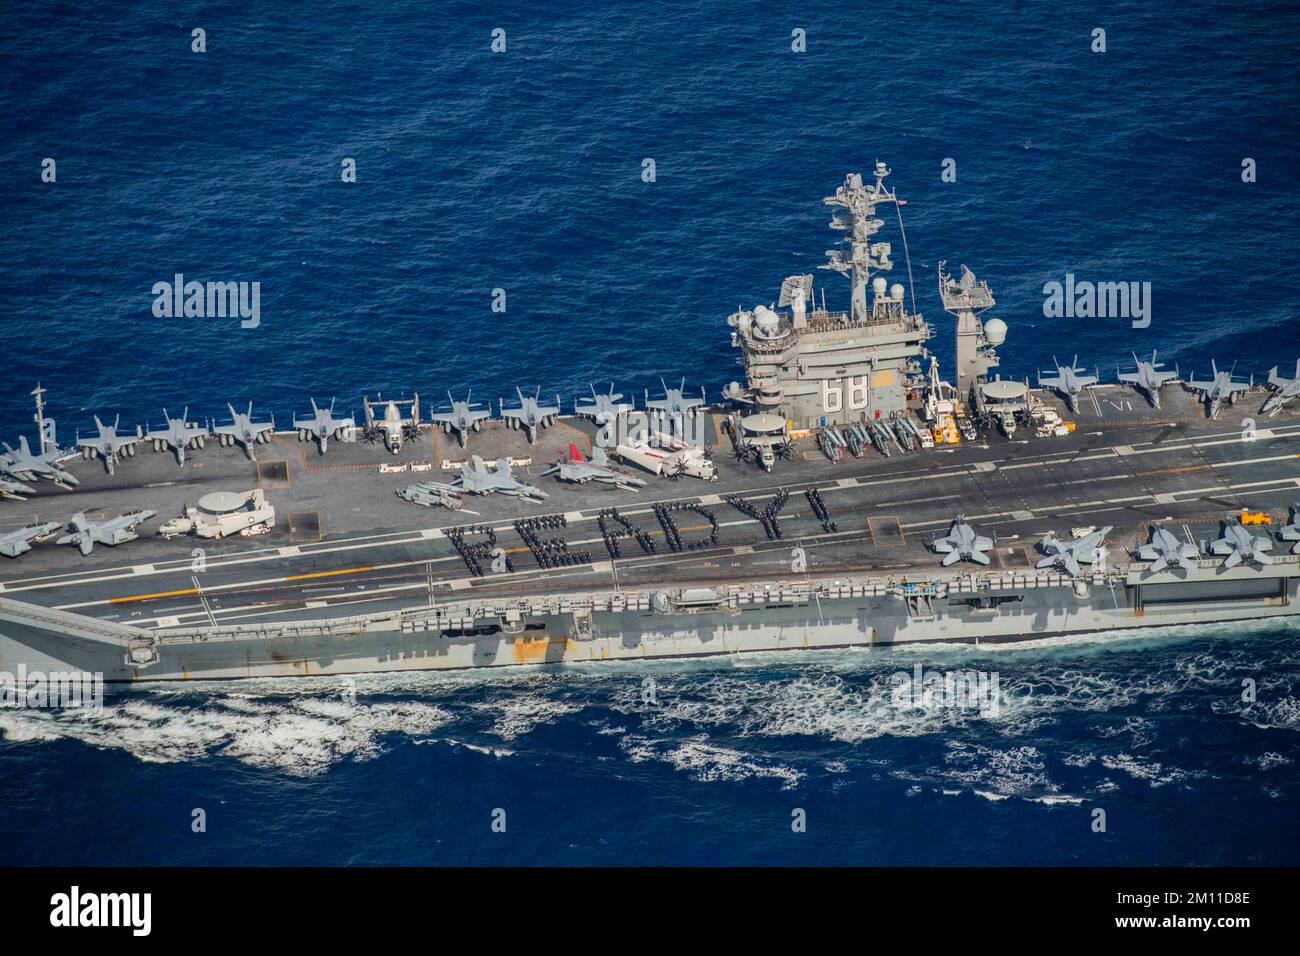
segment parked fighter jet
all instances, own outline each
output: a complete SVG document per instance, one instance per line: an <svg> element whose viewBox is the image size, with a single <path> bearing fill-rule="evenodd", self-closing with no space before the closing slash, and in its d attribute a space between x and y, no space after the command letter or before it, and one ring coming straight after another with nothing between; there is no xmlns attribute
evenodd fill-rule
<svg viewBox="0 0 1300 956"><path fill-rule="evenodd" d="M996 540L978 534L966 522L964 515L958 515L951 524L949 532L946 536L931 541L931 545L936 552L946 554L941 565L948 566L966 558L982 565L988 565L991 559L985 552L996 544Z"/></svg>
<svg viewBox="0 0 1300 956"><path fill-rule="evenodd" d="M671 418L688 414L695 414L692 410L705 404L706 400L703 386L699 398L689 397L684 397L685 379L683 378L678 388L669 388L661 377L661 384L664 390L664 398L651 400L646 392L645 403L646 408L656 410L663 415Z"/></svg>
<svg viewBox="0 0 1300 956"><path fill-rule="evenodd" d="M582 484L592 481L610 484L626 491L647 485L644 480L613 467L604 449L599 447L594 448L590 461L584 461L576 445L569 443L568 455L541 475L556 474L562 480Z"/></svg>
<svg viewBox="0 0 1300 956"><path fill-rule="evenodd" d="M456 484L429 481L413 483L397 491L397 495L405 500L426 507L439 506L458 511L463 509L464 491ZM478 512L468 512L474 515Z"/></svg>
<svg viewBox="0 0 1300 956"><path fill-rule="evenodd" d="M239 413L230 402L227 407L232 420L229 425L216 425L212 430L221 445L227 447L237 444L241 446L250 460L256 461L253 445L269 442L274 433L274 420L267 422L252 422L253 404L250 400L246 413Z"/></svg>
<svg viewBox="0 0 1300 956"><path fill-rule="evenodd" d="M35 540L39 540L49 537L63 526L58 522L48 522L40 524L28 526L12 531L0 533L0 554L10 558L15 558L24 553L31 550L31 543Z"/></svg>
<svg viewBox="0 0 1300 956"><path fill-rule="evenodd" d="M1296 363L1295 377L1289 380L1280 376L1278 372L1278 367L1274 366L1269 372L1268 384L1277 390L1268 398L1261 409L1262 413L1272 415L1278 413L1284 405L1292 400L1300 397L1300 358Z"/></svg>
<svg viewBox="0 0 1300 956"><path fill-rule="evenodd" d="M1036 568L1056 567L1074 578L1080 574L1082 564L1092 564L1097 561L1103 552L1102 543L1108 533L1112 530L1112 526L1107 526L1102 529L1090 532L1076 539L1066 541L1059 539L1052 533L1047 534L1040 543L1040 548L1047 556L1037 562Z"/></svg>
<svg viewBox="0 0 1300 956"><path fill-rule="evenodd" d="M1213 554L1226 557L1219 570L1228 570L1244 562L1260 566L1270 563L1265 553L1272 550L1273 543L1270 538L1253 534L1245 529L1236 518L1230 518L1223 523L1223 536L1211 543L1208 550Z"/></svg>
<svg viewBox="0 0 1300 956"><path fill-rule="evenodd" d="M539 403L540 386L533 397L525 397L519 387L515 387L521 407L507 409L501 400L501 414L511 428L522 428L526 430L530 444L535 443L537 431L541 428L552 425L560 411L559 398L557 394L555 406L544 406Z"/></svg>
<svg viewBox="0 0 1300 956"><path fill-rule="evenodd" d="M1186 572L1196 569L1194 562L1200 555L1199 548L1194 544L1180 539L1167 528L1153 527L1150 542L1139 547L1138 556L1141 560L1154 562L1148 570L1148 574L1158 574L1172 567L1176 576L1179 570Z"/></svg>
<svg viewBox="0 0 1300 956"><path fill-rule="evenodd" d="M447 392L451 411L430 414L430 421L441 424L445 434L455 430L461 448L466 447L470 431L480 431L482 420L490 418L492 414L490 408L475 407L472 401L472 390L469 390L465 401L459 402L454 399L450 391Z"/></svg>
<svg viewBox="0 0 1300 956"><path fill-rule="evenodd" d="M336 400L332 399L329 408L320 408L313 397L311 399L312 415L301 419L295 418L294 425L297 430L300 441L317 440L320 455L325 455L330 437L338 437L343 430L356 427L352 416L337 418L333 415Z"/></svg>
<svg viewBox="0 0 1300 956"><path fill-rule="evenodd" d="M65 453L56 448L47 452L37 453L32 452L25 435L20 435L19 446L16 450L7 443L2 443L6 453L0 456L0 474L4 474L20 481L33 481L39 478L44 478L63 485L77 485L80 481L60 466L59 462L61 458L66 457Z"/></svg>
<svg viewBox="0 0 1300 956"><path fill-rule="evenodd" d="M1053 358L1056 374L1045 377L1040 369L1038 376L1039 388L1047 387L1056 390L1066 401L1071 411L1077 414L1079 410L1078 402L1083 389L1096 383L1100 378L1096 375L1081 374L1086 371L1077 365L1077 354L1069 366L1063 367Z"/></svg>
<svg viewBox="0 0 1300 956"><path fill-rule="evenodd" d="M58 538L57 544L76 544L83 555L89 555L96 543L113 546L137 539L136 527L154 516L156 512L149 510L141 510L122 515L118 517L98 522L89 520L83 511L74 516L68 526L70 532Z"/></svg>
<svg viewBox="0 0 1300 956"><path fill-rule="evenodd" d="M608 392L598 394L594 385L590 386L592 394L590 399L583 397L575 401L575 414L588 418L602 424L634 410L634 402L624 402L622 393L615 392L611 381Z"/></svg>
<svg viewBox="0 0 1300 956"><path fill-rule="evenodd" d="M1300 554L1300 501L1291 505L1290 522L1279 530L1279 538L1285 542L1297 542L1290 549L1291 554Z"/></svg>
<svg viewBox="0 0 1300 956"><path fill-rule="evenodd" d="M1209 418L1216 418L1224 400L1231 404L1236 392L1247 390L1253 386L1253 380L1248 384L1233 381L1233 373L1231 369L1224 371L1218 370L1216 362L1212 361L1212 378L1203 381L1190 378L1186 384L1189 389L1201 392L1207 405Z"/></svg>
<svg viewBox="0 0 1300 956"><path fill-rule="evenodd" d="M32 495L36 493L34 488L20 482L0 478L0 498L15 500L26 500L25 496ZM0 464L0 468L4 467Z"/></svg>
<svg viewBox="0 0 1300 956"><path fill-rule="evenodd" d="M181 417L172 419L164 406L165 427L157 430L151 430L145 433L144 439L152 442L155 452L170 448L174 451L179 465L184 466L186 450L191 447L204 447L206 437L209 433L206 427L188 422L188 406L184 409Z"/></svg>
<svg viewBox="0 0 1300 956"><path fill-rule="evenodd" d="M84 458L97 457L103 460L108 474L114 474L119 452L129 457L134 456L136 444L140 439L139 429L135 435L119 435L120 415L115 419L113 426L106 426L96 414L94 419L98 434L94 438L77 439L77 446L81 448Z"/></svg>
<svg viewBox="0 0 1300 956"><path fill-rule="evenodd" d="M1150 362L1142 361L1132 352L1137 370L1131 373L1116 372L1119 381L1129 383L1145 393L1154 408L1160 409L1160 388L1167 381L1178 377L1178 371L1161 370L1164 363L1156 361L1157 352L1153 350Z"/></svg>
<svg viewBox="0 0 1300 956"><path fill-rule="evenodd" d="M540 500L549 497L546 493L535 487L514 477L508 459L502 458L497 462L495 470L490 470L480 457L475 455L470 463L462 465L460 474L451 484L469 493L480 495L498 493L527 499Z"/></svg>

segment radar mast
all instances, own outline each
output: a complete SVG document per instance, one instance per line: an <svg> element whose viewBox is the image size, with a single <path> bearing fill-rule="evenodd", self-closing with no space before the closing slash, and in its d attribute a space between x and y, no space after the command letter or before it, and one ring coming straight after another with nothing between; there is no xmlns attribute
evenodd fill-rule
<svg viewBox="0 0 1300 956"><path fill-rule="evenodd" d="M986 329L979 316L996 304L987 282L978 279L967 266L962 265L960 280L953 280L945 269L945 261L939 261L938 268L939 289L944 309L957 318L955 362L956 379L955 383L959 396L964 400L978 381L986 378L989 370L1000 363L995 350L1006 339L1006 325L1001 320L991 319Z"/></svg>
<svg viewBox="0 0 1300 956"><path fill-rule="evenodd" d="M883 181L891 172L884 162L877 161L875 165L875 185L870 187L865 185L860 174L850 172L833 196L824 197L823 202L835 208L829 227L847 233L839 248L827 250L827 262L819 268L831 269L851 278L851 301L850 320L855 323L866 322L871 315L867 307L867 284L873 271L891 270L893 265L890 259L891 244L887 242L872 242L871 238L883 225L883 220L875 217L875 206L882 202L897 202L896 196L884 186Z"/></svg>

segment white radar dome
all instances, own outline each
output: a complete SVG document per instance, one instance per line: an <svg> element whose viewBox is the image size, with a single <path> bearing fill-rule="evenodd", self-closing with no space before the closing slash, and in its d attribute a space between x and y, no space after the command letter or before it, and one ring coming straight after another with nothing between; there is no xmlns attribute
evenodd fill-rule
<svg viewBox="0 0 1300 956"><path fill-rule="evenodd" d="M993 318L983 324L984 336L987 341L992 345L996 346L1000 345L1005 341L1008 329L1006 324L1002 319Z"/></svg>
<svg viewBox="0 0 1300 956"><path fill-rule="evenodd" d="M894 283L890 289L890 297L896 301L902 301L904 294L904 286L900 283Z"/></svg>
<svg viewBox="0 0 1300 956"><path fill-rule="evenodd" d="M877 297L882 297L885 295L887 284L887 280L882 277L875 277L872 281L873 294Z"/></svg>
<svg viewBox="0 0 1300 956"><path fill-rule="evenodd" d="M777 328L779 324L779 319L776 313L766 306L759 305L753 310L754 321L761 332L768 333L774 332Z"/></svg>

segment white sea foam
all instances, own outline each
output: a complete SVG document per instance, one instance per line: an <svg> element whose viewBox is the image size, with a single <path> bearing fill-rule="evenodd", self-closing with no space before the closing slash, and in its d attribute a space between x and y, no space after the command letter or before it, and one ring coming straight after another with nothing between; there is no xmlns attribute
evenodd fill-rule
<svg viewBox="0 0 1300 956"><path fill-rule="evenodd" d="M694 741L649 751L701 779L799 776L780 762L762 760L763 740L802 737L855 747L851 761L819 759L830 773L873 762L868 743L884 738L984 739L992 735L1023 746L989 747L983 761L953 756L919 776L907 770L899 777L921 783L950 782L996 794L1054 793L1044 761L1026 761L1037 745L1051 753L1052 726L1072 714L1098 714L1095 730L1104 746L1058 758L1067 766L1081 768L1096 764L1157 787L1195 775L1142 756L1158 742L1159 725L1150 715L1206 708L1267 729L1300 729L1300 700L1287 658L1300 667L1300 651L1270 648L1266 670L1240 624L1119 632L1005 645L916 645L881 651L752 654L718 660L648 662L622 669L598 664L543 671L520 668L471 672L362 675L354 678L294 678L193 684L155 684L110 698L99 716L0 710L0 731L8 741L80 740L92 746L123 749L147 761L181 761L220 755L294 774L316 773L341 760L368 759L381 751L388 733L420 740L459 718L458 739L485 732L504 742L520 739L540 727L589 710L580 722L602 736ZM985 669L1001 675L998 712L897 705L891 677L918 662L937 670ZM1258 675L1258 700L1244 705L1237 695L1243 675ZM1154 667L1136 667L1134 653L1155 645L1168 645L1172 652L1153 656ZM742 751L708 749L727 739L753 742ZM1271 752L1253 760L1264 770L1287 758ZM1192 638L1208 638L1212 645L1181 647ZM647 760L645 744L626 751ZM511 753L479 742L485 753Z"/></svg>
<svg viewBox="0 0 1300 956"><path fill-rule="evenodd" d="M1044 756L1036 747L1022 746L1003 750L963 741L949 741L942 776L974 791L987 791L1000 796L1016 796L1056 792L1059 788L1046 776Z"/></svg>
<svg viewBox="0 0 1300 956"><path fill-rule="evenodd" d="M701 782L741 781L753 778L768 778L782 781L782 789L792 789L805 775L796 769L756 758L741 751L721 746L708 740L703 735L685 740L653 739L637 735L626 735L620 745L632 762L660 761L688 774L691 778Z"/></svg>
<svg viewBox="0 0 1300 956"><path fill-rule="evenodd" d="M427 735L450 720L450 715L435 705L416 702L351 703L319 697L258 700L255 695L211 696L197 704L170 703L164 707L146 697L128 696L108 704L92 719L46 711L0 711L0 729L9 740L73 739L97 748L122 750L145 762L168 763L226 756L250 765L302 776L318 774L340 759L370 759L382 752L385 734Z"/></svg>
<svg viewBox="0 0 1300 956"><path fill-rule="evenodd" d="M1155 761L1145 762L1127 752L1113 755L1105 755L1101 757L1101 764L1108 769L1122 771L1135 779L1143 781L1156 788L1172 783L1181 783L1193 777L1203 777L1206 773L1198 771L1187 771L1174 767L1169 767Z"/></svg>
<svg viewBox="0 0 1300 956"><path fill-rule="evenodd" d="M1294 761L1279 753L1270 751L1253 758L1246 758L1245 762L1253 765L1257 767L1261 770L1269 770L1276 767L1289 765Z"/></svg>
<svg viewBox="0 0 1300 956"><path fill-rule="evenodd" d="M1063 805L1078 805L1084 802L1085 798L1062 794L1054 794L1027 798L1026 799L1046 805L1050 806Z"/></svg>
<svg viewBox="0 0 1300 956"><path fill-rule="evenodd" d="M495 695L491 700L474 704L473 709L495 715L495 721L489 731L504 740L512 740L530 732L540 725L551 723L562 717L581 711L582 706L536 694Z"/></svg>

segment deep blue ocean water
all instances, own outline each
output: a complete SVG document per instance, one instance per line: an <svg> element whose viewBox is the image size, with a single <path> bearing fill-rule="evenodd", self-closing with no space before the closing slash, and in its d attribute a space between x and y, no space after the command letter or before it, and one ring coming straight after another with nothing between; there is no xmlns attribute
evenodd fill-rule
<svg viewBox="0 0 1300 956"><path fill-rule="evenodd" d="M0 20L0 433L30 426L29 389L41 380L65 441L95 411L157 421L163 403L205 416L249 398L284 417L315 394L355 405L363 391L473 387L479 397L503 395L516 383L570 396L596 380L640 390L666 374L717 389L738 374L723 318L738 305L775 300L782 276L813 269L833 238L821 200L850 172L886 159L905 208L919 306L939 331L931 346L945 362L952 347L935 288L936 261L966 262L992 285L1009 332L1002 368L1016 376L1075 353L1107 375L1135 349L1205 372L1212 357L1257 375L1296 358L1298 15L1279 8L1177 4L872 5L455 3L197 4L11 5ZM840 862L845 863L1294 863L1300 861L1297 630L1253 624L980 651L956 648L520 673L367 678L353 708L332 682L168 687L114 696L99 719L0 713L0 833L11 862L128 863ZM970 662L999 671L1006 700L998 718L900 713L887 704L888 675L917 661L943 669ZM261 282L261 326L245 331L232 319L155 319L150 288L180 272L193 279ZM1111 319L1043 319L1042 285L1069 272L1092 280L1152 282L1152 326ZM845 302L844 281L819 271L829 305ZM208 810L208 833L190 833L192 808ZM507 835L489 832L494 807L508 811ZM640 702L645 676L656 677L658 705ZM791 834L791 809L807 810L808 832ZM1107 53L1089 51L1094 26L1107 30ZM808 52L790 53L792 29L807 30ZM40 182L42 158L57 160L57 183ZM357 183L339 181L343 158L356 159ZM1107 810L1107 834L1090 832L1093 809ZM507 30L506 53L489 52L494 27ZM190 52L192 28L206 30L207 53ZM1243 678L1261 687L1255 704L1240 701ZM507 312L491 312L492 289L507 290ZM1241 182L1244 157L1257 161L1258 182ZM943 159L957 160L957 182L940 181ZM643 159L655 160L656 182L641 181Z"/></svg>

